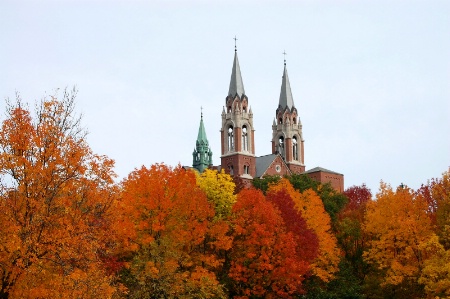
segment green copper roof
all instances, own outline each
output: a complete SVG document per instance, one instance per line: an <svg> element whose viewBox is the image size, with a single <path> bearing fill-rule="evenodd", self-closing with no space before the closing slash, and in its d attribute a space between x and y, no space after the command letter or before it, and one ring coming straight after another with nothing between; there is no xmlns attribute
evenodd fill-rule
<svg viewBox="0 0 450 299"><path fill-rule="evenodd" d="M203 114L201 114L201 117L196 146L193 153L193 168L197 169L199 172L203 172L207 168L212 165L212 152L209 146L203 121Z"/></svg>
<svg viewBox="0 0 450 299"><path fill-rule="evenodd" d="M204 125L203 120L203 115L201 115L201 119L199 128L197 140L197 144L200 144L201 141L203 141L203 144L207 145L208 143L208 142Z"/></svg>

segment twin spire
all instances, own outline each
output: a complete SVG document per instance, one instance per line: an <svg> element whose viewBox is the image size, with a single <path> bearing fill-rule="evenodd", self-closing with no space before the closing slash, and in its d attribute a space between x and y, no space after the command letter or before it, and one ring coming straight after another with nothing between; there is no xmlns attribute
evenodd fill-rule
<svg viewBox="0 0 450 299"><path fill-rule="evenodd" d="M237 53L236 49L234 58L232 71L229 89L228 95L234 98L237 94L241 99L244 94L245 94L243 82L240 69Z"/></svg>
<svg viewBox="0 0 450 299"><path fill-rule="evenodd" d="M239 96L241 99L245 92L238 59L237 52L235 49L235 54L234 58L232 71L229 89L228 95L232 97ZM282 80L281 93L280 91L279 105L283 109L287 107L291 110L294 106L294 103L287 70L286 64L286 60L284 60L284 68Z"/></svg>

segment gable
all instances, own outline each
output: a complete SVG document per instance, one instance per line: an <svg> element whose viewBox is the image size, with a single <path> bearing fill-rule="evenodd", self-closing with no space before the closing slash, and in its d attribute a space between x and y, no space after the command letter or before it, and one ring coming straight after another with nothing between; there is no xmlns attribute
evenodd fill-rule
<svg viewBox="0 0 450 299"><path fill-rule="evenodd" d="M290 170L280 155L276 154L264 156L257 158L257 171L256 169L257 177L261 178L267 175L277 175L282 176L291 174Z"/></svg>

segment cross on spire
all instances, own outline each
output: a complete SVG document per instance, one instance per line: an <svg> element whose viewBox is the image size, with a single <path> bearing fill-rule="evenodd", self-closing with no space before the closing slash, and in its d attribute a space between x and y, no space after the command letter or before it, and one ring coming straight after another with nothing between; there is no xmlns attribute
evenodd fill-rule
<svg viewBox="0 0 450 299"><path fill-rule="evenodd" d="M284 63L286 66L286 58L287 52L286 54L285 49L283 53L282 53L284 56Z"/></svg>
<svg viewBox="0 0 450 299"><path fill-rule="evenodd" d="M201 118L203 118L203 107L201 105Z"/></svg>
<svg viewBox="0 0 450 299"><path fill-rule="evenodd" d="M238 39L236 38L236 34L234 38L233 38L235 41L235 51L237 51L237 44L236 43Z"/></svg>

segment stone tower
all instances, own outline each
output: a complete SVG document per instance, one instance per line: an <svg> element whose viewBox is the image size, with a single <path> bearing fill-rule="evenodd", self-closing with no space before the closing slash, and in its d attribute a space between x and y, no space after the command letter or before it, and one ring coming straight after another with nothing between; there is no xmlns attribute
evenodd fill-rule
<svg viewBox="0 0 450 299"><path fill-rule="evenodd" d="M236 177L244 179L252 179L256 174L254 136L253 115L248 103L248 99L245 93L236 48L234 58L229 90L225 100L225 105L222 112L221 143L221 167L228 173Z"/></svg>
<svg viewBox="0 0 450 299"><path fill-rule="evenodd" d="M200 173L204 171L208 167L212 166L212 152L209 146L209 143L206 136L206 133L203 121L203 113L201 113L201 117L198 135L196 142L196 147L193 153L193 168L197 169Z"/></svg>
<svg viewBox="0 0 450 299"><path fill-rule="evenodd" d="M276 117L273 122L272 153L274 154L278 153L282 156L285 162L293 173L302 173L305 171L304 158L304 140L302 134L302 125L296 108L295 107L292 94L285 60L278 108L276 110Z"/></svg>

